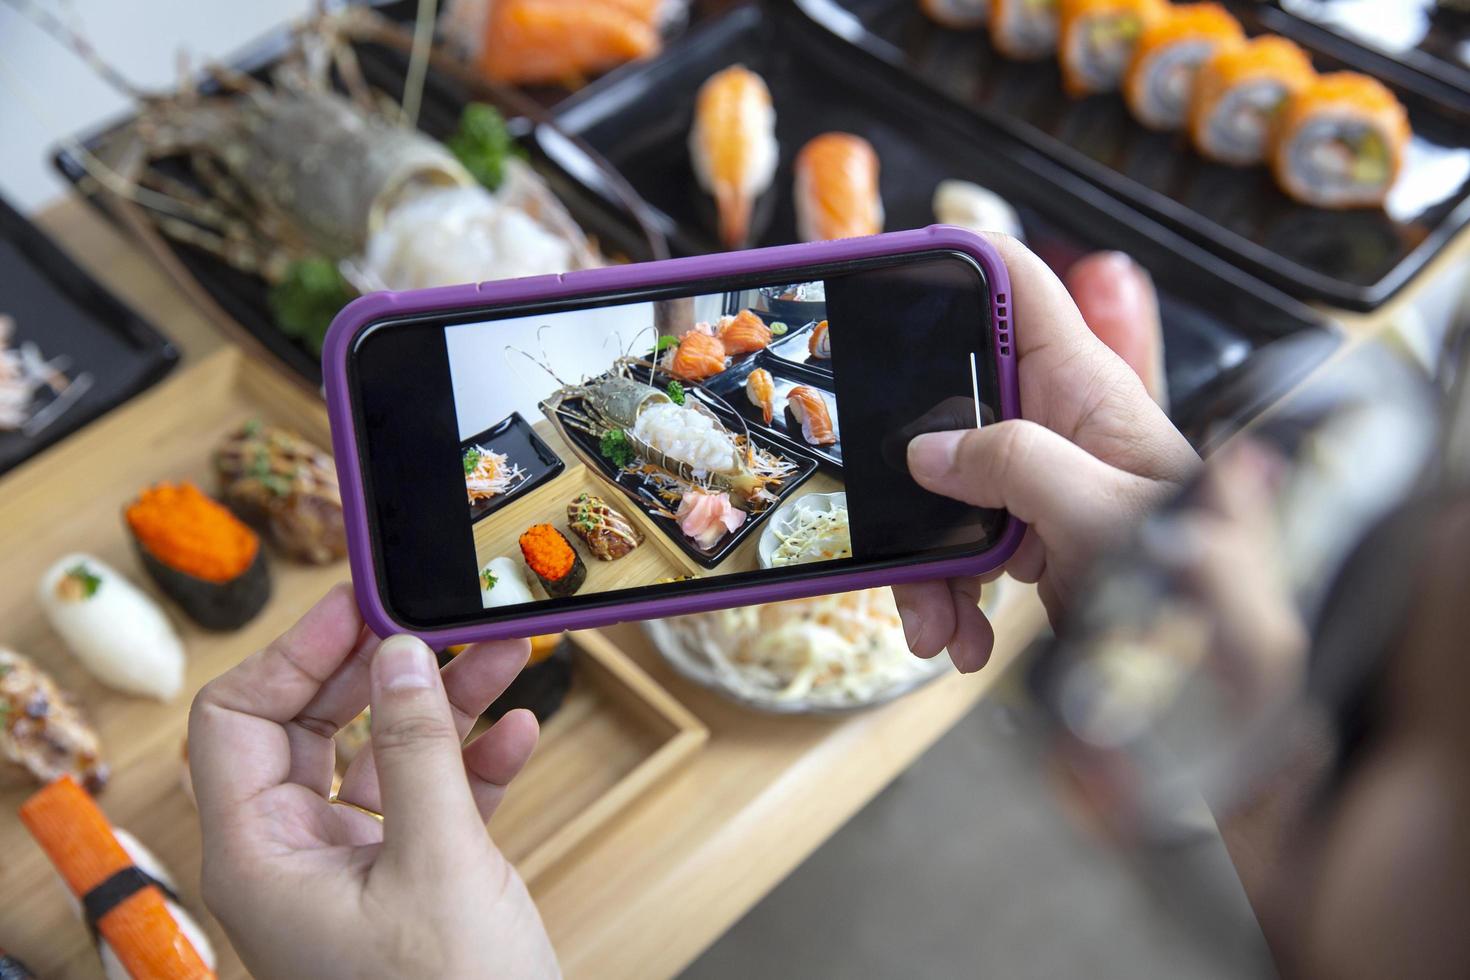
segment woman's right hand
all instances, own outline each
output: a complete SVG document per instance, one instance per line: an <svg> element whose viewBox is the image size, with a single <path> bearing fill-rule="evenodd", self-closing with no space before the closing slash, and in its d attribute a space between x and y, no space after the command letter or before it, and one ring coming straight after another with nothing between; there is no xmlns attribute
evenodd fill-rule
<svg viewBox="0 0 1470 980"><path fill-rule="evenodd" d="M1128 531L1141 517L1176 492L1200 464L1197 455L1148 394L1138 376L1094 335L1064 285L1038 257L1012 237L989 235L1009 270L1013 300L1022 419L1003 421L981 429L919 435L908 446L908 464L915 479L928 490L979 506L1004 508L1028 525L1027 536L1003 570L1023 582L1036 583L1050 617L1057 619L1093 557ZM909 647L918 656L931 657L947 648L960 671L978 670L989 658L994 632L978 606L981 579L955 579L894 587ZM1143 275L1125 256L1117 256L1118 276Z"/></svg>

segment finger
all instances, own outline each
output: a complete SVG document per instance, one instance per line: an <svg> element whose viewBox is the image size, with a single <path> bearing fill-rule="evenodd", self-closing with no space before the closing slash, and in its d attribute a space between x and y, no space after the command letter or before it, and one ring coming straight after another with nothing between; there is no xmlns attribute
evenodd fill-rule
<svg viewBox="0 0 1470 980"><path fill-rule="evenodd" d="M999 253L1007 269L1016 324L1014 335L1018 357L1023 359L1034 354L1042 354L1048 359L1060 361L1074 356L1080 351L1099 351L1104 346L1090 331L1070 293L1050 267L1024 244L1011 236L985 232L985 236Z"/></svg>
<svg viewBox="0 0 1470 980"><path fill-rule="evenodd" d="M477 815L461 753L461 743L434 653L415 636L391 636L379 646L371 664L371 736L382 803L385 860L414 868L418 874L452 868L465 839L456 832Z"/></svg>
<svg viewBox="0 0 1470 980"><path fill-rule="evenodd" d="M524 667L529 656L529 644L525 639L473 645L455 657L441 673L452 710L455 726L461 740L468 735L478 718L504 691ZM338 798L375 812L380 809L381 800L371 744L359 752L347 769L338 792Z"/></svg>
<svg viewBox="0 0 1470 980"><path fill-rule="evenodd" d="M1046 555L1044 543L1034 529L1028 528L1021 543L1006 564L1005 572L1018 581L1029 584L1034 584L1040 579L1046 568Z"/></svg>
<svg viewBox="0 0 1470 980"><path fill-rule="evenodd" d="M369 695L368 668L379 641L369 628L364 626L351 653L324 684L309 704L285 727L291 749L291 766L287 780L305 786L324 797L330 790L335 763L334 736L367 706Z"/></svg>
<svg viewBox="0 0 1470 980"><path fill-rule="evenodd" d="M489 729L470 742L463 752L465 766L470 776L470 785L482 822L488 822L503 798L508 786L530 759L539 738L539 725L533 713L525 709L516 709L507 713Z"/></svg>
<svg viewBox="0 0 1470 980"><path fill-rule="evenodd" d="M988 662L994 643L993 626L979 608L981 585L971 580L954 580L949 583L954 613L955 629L948 645L949 654L956 668L965 674L977 671Z"/></svg>
<svg viewBox="0 0 1470 980"><path fill-rule="evenodd" d="M1163 355L1163 338L1156 290L1147 272L1124 252L1109 251L1092 254L1078 261L1067 273L1066 285L1088 327L1137 374L1154 400L1167 409L1167 392Z"/></svg>
<svg viewBox="0 0 1470 980"><path fill-rule="evenodd" d="M939 581L895 585L892 590L899 613L908 647L916 656L926 659L932 658L944 649L954 630L954 613L952 596L947 582Z"/></svg>
<svg viewBox="0 0 1470 980"><path fill-rule="evenodd" d="M337 585L280 638L204 687L196 697L189 718L189 752L196 795L202 815L227 812L262 791L286 781L291 769L290 742L283 726L307 704L354 646L363 625L349 586Z"/></svg>

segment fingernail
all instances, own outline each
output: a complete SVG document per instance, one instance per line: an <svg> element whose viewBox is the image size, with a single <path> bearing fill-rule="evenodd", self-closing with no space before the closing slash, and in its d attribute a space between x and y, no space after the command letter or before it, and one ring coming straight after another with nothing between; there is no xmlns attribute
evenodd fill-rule
<svg viewBox="0 0 1470 980"><path fill-rule="evenodd" d="M909 650L913 653L916 642L922 631L922 620L914 613L900 607L899 612L906 643Z"/></svg>
<svg viewBox="0 0 1470 980"><path fill-rule="evenodd" d="M959 444L966 433L959 431L920 434L913 439L908 445L908 462L911 473L917 478L927 480L936 480L948 474L954 466Z"/></svg>
<svg viewBox="0 0 1470 980"><path fill-rule="evenodd" d="M397 635L389 638L381 644L374 658L372 667L378 686L385 691L424 689L433 685L437 671L437 665L429 648L415 637L404 635Z"/></svg>

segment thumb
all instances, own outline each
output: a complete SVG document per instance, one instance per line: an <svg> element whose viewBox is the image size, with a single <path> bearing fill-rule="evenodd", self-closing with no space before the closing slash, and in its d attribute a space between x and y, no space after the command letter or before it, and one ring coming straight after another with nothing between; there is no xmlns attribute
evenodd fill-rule
<svg viewBox="0 0 1470 980"><path fill-rule="evenodd" d="M371 664L371 744L378 777L384 823L384 851L419 866L444 867L453 863L464 842L445 830L462 825L480 826L464 766L461 743L435 657L428 647L414 636L391 636L378 647Z"/></svg>

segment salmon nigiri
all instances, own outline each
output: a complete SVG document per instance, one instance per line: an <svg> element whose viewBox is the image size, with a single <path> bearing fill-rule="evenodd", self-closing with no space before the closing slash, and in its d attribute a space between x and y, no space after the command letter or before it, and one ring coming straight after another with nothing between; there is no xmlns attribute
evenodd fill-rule
<svg viewBox="0 0 1470 980"><path fill-rule="evenodd" d="M815 137L804 146L797 157L795 167L795 202L799 237L807 242L837 239L875 234L883 231L884 213L879 190L879 164L877 154L867 141L852 134L833 132Z"/></svg>
<svg viewBox="0 0 1470 980"><path fill-rule="evenodd" d="M737 64L708 77L697 93L694 121L689 138L690 155L700 184L716 199L720 239L727 249L741 248L747 243L755 200L771 185L778 159L774 113L770 93L761 76Z"/></svg>
<svg viewBox="0 0 1470 980"><path fill-rule="evenodd" d="M725 369L726 350L718 338L698 330L691 330L682 337L669 361L668 368L672 374L684 380L697 381L707 378Z"/></svg>
<svg viewBox="0 0 1470 980"><path fill-rule="evenodd" d="M485 18L484 41L480 49L477 67L490 80L524 84L572 84L628 61L647 57L659 51L660 37L650 18L620 2L572 0L494 0Z"/></svg>
<svg viewBox="0 0 1470 980"><path fill-rule="evenodd" d="M770 425L774 414L774 399L775 391L773 378L769 371L762 369L756 369L750 373L746 381L746 390L747 396L751 403L761 409L765 424Z"/></svg>
<svg viewBox="0 0 1470 980"><path fill-rule="evenodd" d="M733 355L752 352L766 348L771 343L772 333L769 327L750 309L740 311L737 315L722 320L719 334L719 338L728 354Z"/></svg>
<svg viewBox="0 0 1470 980"><path fill-rule="evenodd" d="M1168 395L1164 364L1163 336L1156 289L1146 271L1122 252L1099 252L1077 261L1066 274L1065 282L1087 324L1098 337L1137 373L1154 400L1167 409Z"/></svg>
<svg viewBox="0 0 1470 980"><path fill-rule="evenodd" d="M787 393L787 407L802 429L803 438L809 445L831 445L837 442L832 420L825 401L817 390L807 386L796 386Z"/></svg>
<svg viewBox="0 0 1470 980"><path fill-rule="evenodd" d="M808 345L810 358L826 360L831 358L831 345L828 321L824 319L816 324L809 338Z"/></svg>

